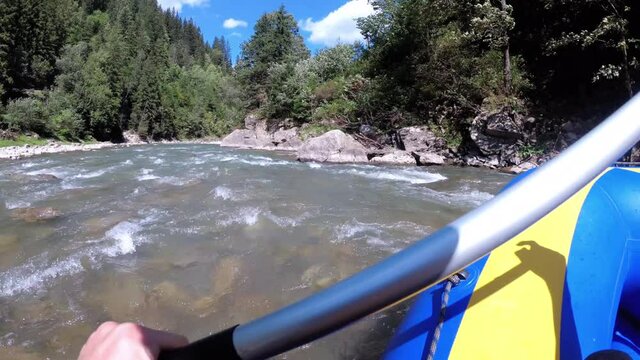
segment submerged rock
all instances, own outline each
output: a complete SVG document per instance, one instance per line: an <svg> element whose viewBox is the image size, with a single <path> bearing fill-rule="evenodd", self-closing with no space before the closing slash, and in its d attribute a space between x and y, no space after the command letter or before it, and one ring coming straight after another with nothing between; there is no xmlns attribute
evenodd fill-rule
<svg viewBox="0 0 640 360"><path fill-rule="evenodd" d="M325 266L317 264L310 267L302 274L301 279L302 284L309 286L316 289L320 289L325 288L334 283L338 281L338 278L334 275L332 271L328 270Z"/></svg>
<svg viewBox="0 0 640 360"><path fill-rule="evenodd" d="M304 161L327 162L340 163L364 163L368 162L367 151L365 147L350 136L339 130L332 130L318 137L308 139L298 150L298 161Z"/></svg>
<svg viewBox="0 0 640 360"><path fill-rule="evenodd" d="M32 182L45 182L60 181L61 179L54 175L50 174L32 174L34 175L24 174L15 173L10 175L10 178L14 181L23 183Z"/></svg>
<svg viewBox="0 0 640 360"><path fill-rule="evenodd" d="M19 220L31 223L45 221L53 220L60 217L61 215L59 210L49 207L45 207L41 208L24 208L16 209L11 212L11 218L15 220Z"/></svg>
<svg viewBox="0 0 640 360"><path fill-rule="evenodd" d="M0 250L4 247L15 245L18 241L18 236L14 234L0 234Z"/></svg>
<svg viewBox="0 0 640 360"><path fill-rule="evenodd" d="M17 346L2 346L2 352L7 359L18 360L39 360L44 358L42 354L38 354L27 350L21 347Z"/></svg>
<svg viewBox="0 0 640 360"><path fill-rule="evenodd" d="M217 296L230 293L240 280L243 264L239 257L231 256L233 257L226 257L217 262L212 273L212 293Z"/></svg>

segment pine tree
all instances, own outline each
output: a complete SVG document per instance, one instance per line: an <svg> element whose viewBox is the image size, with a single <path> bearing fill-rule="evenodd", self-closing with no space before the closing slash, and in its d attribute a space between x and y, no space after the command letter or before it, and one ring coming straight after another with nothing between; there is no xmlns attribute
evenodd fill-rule
<svg viewBox="0 0 640 360"><path fill-rule="evenodd" d="M246 87L250 106L260 106L266 99L265 87L268 77L269 68L274 64L283 63L294 63L309 57L309 52L299 31L298 25L294 17L282 6L277 11L263 15L257 22L254 28L254 33L249 41L242 45L242 57L240 73L241 78Z"/></svg>

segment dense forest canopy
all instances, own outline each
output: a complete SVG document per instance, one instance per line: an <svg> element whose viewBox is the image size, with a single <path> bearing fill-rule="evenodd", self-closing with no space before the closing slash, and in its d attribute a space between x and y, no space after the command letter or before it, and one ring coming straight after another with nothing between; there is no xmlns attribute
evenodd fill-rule
<svg viewBox="0 0 640 360"><path fill-rule="evenodd" d="M91 139L121 141L123 130L134 130L144 137L155 138L198 137L213 134L221 135L229 131L242 115L238 86L231 73L230 48L224 38L216 38L211 45L205 42L199 28L190 20L183 20L174 11L162 11L154 0L2 0L0 14L0 52L0 93L5 109L1 124L10 129L35 132L43 136L72 140Z"/></svg>
<svg viewBox="0 0 640 360"><path fill-rule="evenodd" d="M640 74L640 5L630 0L539 0L520 2L501 0L371 0L375 14L357 21L364 40L356 44L341 44L310 55L293 16L283 7L262 16L256 23L253 36L242 47L242 53L233 67L228 43L222 36L208 44L193 21L180 18L175 12L161 10L154 0L0 0L0 94L2 101L0 128L35 132L41 135L66 139L121 140L123 130L133 130L148 138L185 138L227 134L249 112L299 125L309 123L325 128L338 127L353 131L365 123L382 132L413 124L426 125L440 132L453 146L462 144L470 121L478 113L507 108L542 119L542 131L549 131L569 120L591 124L619 106L637 91Z"/></svg>

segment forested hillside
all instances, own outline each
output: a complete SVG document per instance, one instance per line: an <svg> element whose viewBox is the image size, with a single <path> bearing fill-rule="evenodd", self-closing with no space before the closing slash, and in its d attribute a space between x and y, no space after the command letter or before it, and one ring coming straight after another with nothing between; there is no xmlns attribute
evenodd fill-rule
<svg viewBox="0 0 640 360"><path fill-rule="evenodd" d="M243 116L238 87L231 73L231 63L228 44L222 37L210 45L205 42L199 29L193 22L183 20L174 12L162 11L153 0L1 0L0 5L0 92L5 109L0 126L14 130L35 132L43 136L71 140L89 139L120 141L124 130L130 129L149 139L197 137L213 134L223 135Z"/></svg>
<svg viewBox="0 0 640 360"><path fill-rule="evenodd" d="M536 125L523 145L530 151L544 151L564 125L571 123L573 128L587 129L636 93L640 74L640 5L630 0L538 0L523 2L476 0L372 0L374 15L357 20L365 41L357 44L341 44L310 55L299 30L297 20L283 7L265 15L256 23L251 39L244 43L238 62L232 67L227 43L222 37L207 45L195 24L157 6L154 0L0 0L0 91L4 105L0 128L36 132L41 135L69 139L120 140L123 130L133 130L149 138L185 138L227 134L249 112L293 126L308 123L307 131L321 131L336 127L357 132L364 124L380 134L407 125L427 125L454 147L462 146L469 135L470 120L479 114L503 110L533 119Z"/></svg>

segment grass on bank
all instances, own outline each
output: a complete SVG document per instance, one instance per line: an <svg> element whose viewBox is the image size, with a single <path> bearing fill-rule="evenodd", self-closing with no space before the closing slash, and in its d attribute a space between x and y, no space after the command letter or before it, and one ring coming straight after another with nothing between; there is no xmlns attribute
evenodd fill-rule
<svg viewBox="0 0 640 360"><path fill-rule="evenodd" d="M34 145L32 146L41 145L46 145L48 141L45 139L41 139L28 136L24 135L19 135L16 140L0 140L0 148L5 147L15 146Z"/></svg>

